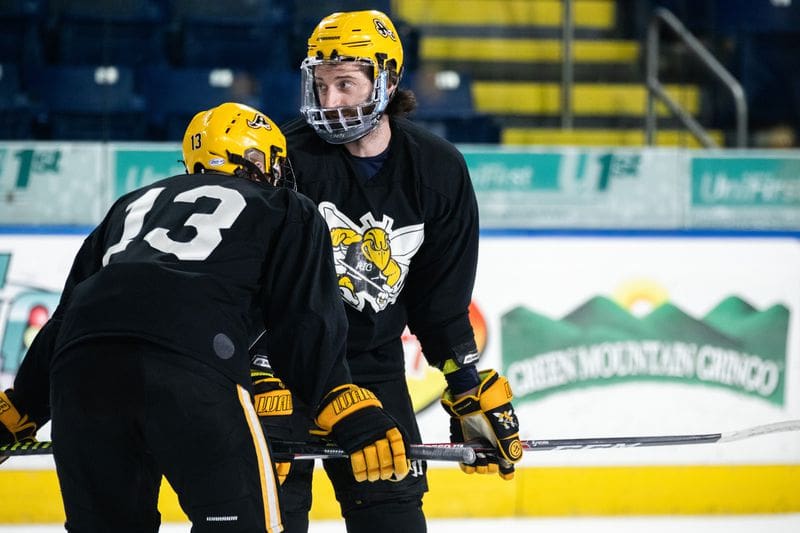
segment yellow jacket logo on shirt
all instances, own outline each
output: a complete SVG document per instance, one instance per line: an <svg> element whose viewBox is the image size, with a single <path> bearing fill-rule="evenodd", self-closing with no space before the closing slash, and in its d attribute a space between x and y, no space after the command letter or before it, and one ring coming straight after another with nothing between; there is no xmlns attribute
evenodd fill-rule
<svg viewBox="0 0 800 533"><path fill-rule="evenodd" d="M344 300L361 312L368 303L377 313L395 302L403 286L412 258L422 245L424 238L424 223L393 229L394 220L386 215L379 221L369 212L360 218L360 224L356 224L329 202L321 202L318 209L329 226L340 291Z"/></svg>

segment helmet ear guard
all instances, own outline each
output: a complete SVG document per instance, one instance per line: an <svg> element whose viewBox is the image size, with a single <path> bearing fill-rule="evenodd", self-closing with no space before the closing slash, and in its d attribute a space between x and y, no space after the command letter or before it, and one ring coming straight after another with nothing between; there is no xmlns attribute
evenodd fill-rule
<svg viewBox="0 0 800 533"><path fill-rule="evenodd" d="M392 22L383 12L373 10L335 13L323 18L309 38L307 57L301 64L302 84L302 99L301 112L309 123L323 139L332 144L342 144L354 141L364 136L376 127L391 98L390 87L398 84L403 69L403 52L402 45ZM321 105L315 85L314 73L317 66L341 64L345 62L362 64L369 69L373 83L373 90L369 99L357 105L325 108Z"/></svg>

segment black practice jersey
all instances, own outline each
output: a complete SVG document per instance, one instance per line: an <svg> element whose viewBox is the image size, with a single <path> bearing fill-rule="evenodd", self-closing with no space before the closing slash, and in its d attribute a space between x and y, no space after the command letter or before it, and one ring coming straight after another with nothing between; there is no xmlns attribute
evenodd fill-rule
<svg viewBox="0 0 800 533"><path fill-rule="evenodd" d="M326 143L300 118L283 127L299 191L311 198L317 205L330 230L339 289L346 306L349 321L348 358L353 375L361 379L378 380L396 377L404 372L401 336L406 324L418 338L428 361L434 363L475 351L474 338L468 315L477 262L479 229L477 203L463 156L451 144L405 119L390 118L392 134L386 161L376 175L368 179L361 177L345 146Z"/></svg>
<svg viewBox="0 0 800 533"><path fill-rule="evenodd" d="M52 323L41 331L46 334L36 344L38 350L53 350L56 365L61 349L94 337L122 336L143 339L200 361L242 386L250 388L248 348L256 333L268 329L273 365L300 398L314 406L330 388L351 381L345 362L346 319L330 254L330 234L312 202L296 192L217 173L171 177L120 197L100 224L85 240L75 259ZM41 359L35 351L28 354L33 362Z"/></svg>

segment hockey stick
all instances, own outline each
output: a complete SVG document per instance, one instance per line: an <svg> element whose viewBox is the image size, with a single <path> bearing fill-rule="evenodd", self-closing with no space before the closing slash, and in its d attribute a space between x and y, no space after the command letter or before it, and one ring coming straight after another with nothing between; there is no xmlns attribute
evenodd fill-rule
<svg viewBox="0 0 800 533"><path fill-rule="evenodd" d="M275 460L296 460L325 459L347 458L348 454L341 448L329 445L297 442L271 441ZM407 454L410 459L462 462L473 463L477 454L471 447L458 447L450 445L429 445L411 444ZM53 453L53 443L49 440L30 443L18 443L0 446L0 457L7 456L45 455Z"/></svg>
<svg viewBox="0 0 800 533"><path fill-rule="evenodd" d="M347 453L340 448L334 446L300 442L272 441L272 445L276 459L283 457L293 459L321 459L344 458L348 457ZM471 463L475 461L476 453L471 447L455 447L450 445L420 444L410 444L407 456L411 459L438 461L447 461Z"/></svg>
<svg viewBox="0 0 800 533"><path fill-rule="evenodd" d="M534 451L596 449L661 446L731 442L781 432L800 431L800 419L756 426L736 431L718 433L679 435L586 438L538 440L521 440L523 451ZM454 447L472 447L477 453L492 453L496 451L492 448L487 448L480 445L448 444ZM448 446L447 443L429 445L436 447Z"/></svg>
<svg viewBox="0 0 800 533"><path fill-rule="evenodd" d="M800 431L800 419L757 426L731 432L684 435L609 437L539 440L521 440L523 451L572 450L664 446L731 442L781 432ZM494 449L471 445L446 443L410 445L408 458L473 463L476 453L493 453ZM276 460L297 459L322 459L347 457L346 453L339 447L308 443L273 441L273 448ZM0 456L46 455L52 453L52 442L48 441L17 444L0 446Z"/></svg>

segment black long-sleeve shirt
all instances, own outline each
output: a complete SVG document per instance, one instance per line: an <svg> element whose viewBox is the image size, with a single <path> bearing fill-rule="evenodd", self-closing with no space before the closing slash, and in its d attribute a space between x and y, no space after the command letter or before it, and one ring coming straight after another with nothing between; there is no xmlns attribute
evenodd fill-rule
<svg viewBox="0 0 800 533"><path fill-rule="evenodd" d="M258 331L269 330L272 365L305 403L315 406L330 388L352 381L345 360L346 317L338 292L331 254L329 232L311 201L296 192L217 173L171 177L125 195L115 203L99 226L86 238L75 259L54 316L40 332L23 361L15 382L15 402L43 422L42 393L49 368L59 363L59 354L67 347L95 337L120 336L138 338L161 345L180 356L196 358L234 382L250 389L248 346Z"/></svg>
<svg viewBox="0 0 800 533"><path fill-rule="evenodd" d="M351 372L357 379L378 380L395 378L405 373L401 337L406 324L420 341L426 358L433 364L476 350L468 313L477 264L479 225L477 203L463 155L449 143L406 119L390 117L391 137L387 158L377 174L369 178L360 175L346 147L325 142L300 118L283 127L299 190L316 203L331 232L334 256L341 294L346 306L349 325L347 348Z"/></svg>

